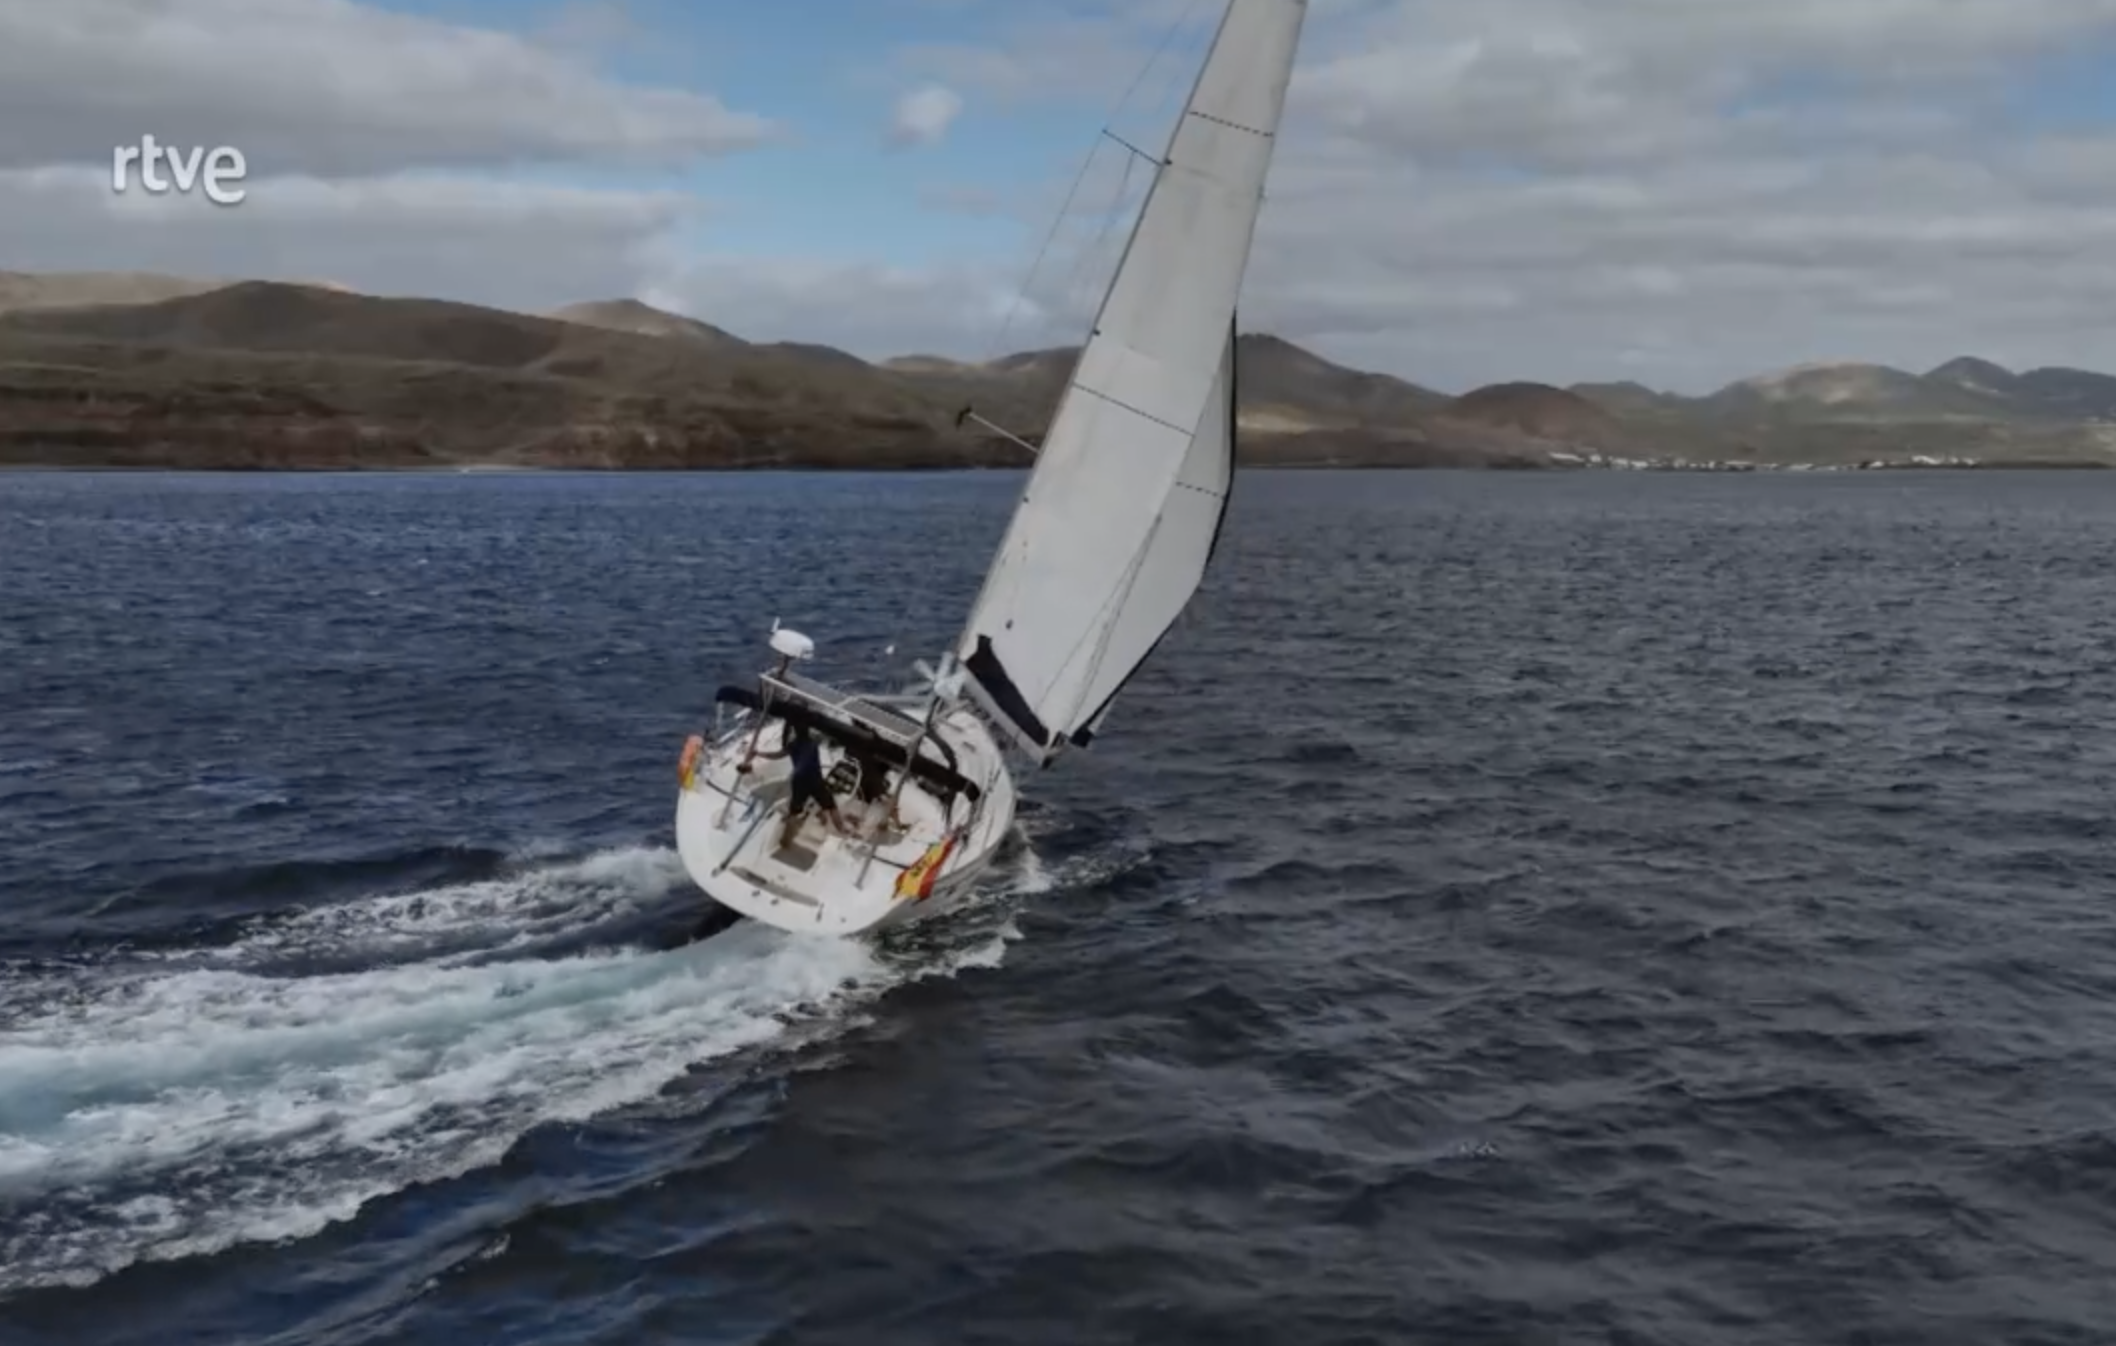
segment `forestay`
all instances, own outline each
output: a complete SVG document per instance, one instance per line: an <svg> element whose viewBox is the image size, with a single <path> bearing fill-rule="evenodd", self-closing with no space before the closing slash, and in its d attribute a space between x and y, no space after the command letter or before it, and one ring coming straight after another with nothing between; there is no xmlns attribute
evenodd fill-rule
<svg viewBox="0 0 2116 1346"><path fill-rule="evenodd" d="M1194 595L1218 535L1232 474L1234 317L1307 0L1231 0L1052 423L958 648L977 698L1028 752L1046 762L1067 741L1083 743L1114 697Z"/></svg>

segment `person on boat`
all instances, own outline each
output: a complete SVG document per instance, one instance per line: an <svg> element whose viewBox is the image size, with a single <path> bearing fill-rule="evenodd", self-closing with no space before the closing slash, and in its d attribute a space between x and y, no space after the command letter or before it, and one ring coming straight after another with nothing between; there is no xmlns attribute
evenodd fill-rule
<svg viewBox="0 0 2116 1346"><path fill-rule="evenodd" d="M885 803L890 797L890 780L886 766L871 756L854 752L853 757L859 768L859 775L855 791L857 802L864 807L863 821L867 835L871 837L885 821L874 816L878 811L875 806ZM886 819L886 824L894 830L903 831L903 824L897 811L890 810Z"/></svg>
<svg viewBox="0 0 2116 1346"><path fill-rule="evenodd" d="M751 754L771 758L787 757L791 767L791 789L786 818L778 841L781 849L790 845L810 803L819 806L834 831L844 835L849 828L825 779L819 748L802 723L789 721L779 749Z"/></svg>

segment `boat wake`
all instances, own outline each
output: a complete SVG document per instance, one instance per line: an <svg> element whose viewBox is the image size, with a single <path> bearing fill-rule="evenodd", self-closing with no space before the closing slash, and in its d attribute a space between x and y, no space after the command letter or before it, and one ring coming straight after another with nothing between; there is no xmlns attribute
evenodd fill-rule
<svg viewBox="0 0 2116 1346"><path fill-rule="evenodd" d="M118 954L99 964L9 970L0 1006L0 1294L47 1284L86 1284L133 1262L206 1254L237 1243L309 1236L377 1197L493 1164L536 1125L579 1120L651 1099L695 1065L750 1051L799 1046L859 1024L862 1008L899 983L996 963L1016 933L1002 900L953 939L901 949L791 936L746 922L703 942L655 951L640 948L640 915L687 902L680 863L671 851L640 848L529 868L512 876L349 902L257 922L216 946ZM1013 891L1049 883L1025 850Z"/></svg>

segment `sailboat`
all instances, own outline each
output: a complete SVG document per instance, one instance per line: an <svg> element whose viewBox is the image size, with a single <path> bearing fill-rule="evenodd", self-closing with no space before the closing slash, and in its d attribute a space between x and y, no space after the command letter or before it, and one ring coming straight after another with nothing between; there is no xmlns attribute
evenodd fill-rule
<svg viewBox="0 0 2116 1346"><path fill-rule="evenodd" d="M893 695L859 694L795 670L816 655L810 636L775 624L769 640L777 659L754 685L719 688L713 731L688 738L681 760L675 836L686 872L720 908L790 931L850 938L940 914L962 903L989 867L1013 823L1018 798L1007 750L1042 768L1095 738L1116 699L1198 590L1222 530L1234 471L1236 308L1308 0L1230 0L1031 468L1027 484L957 641L913 690ZM821 764L836 817L797 800L790 761L809 753Z"/></svg>

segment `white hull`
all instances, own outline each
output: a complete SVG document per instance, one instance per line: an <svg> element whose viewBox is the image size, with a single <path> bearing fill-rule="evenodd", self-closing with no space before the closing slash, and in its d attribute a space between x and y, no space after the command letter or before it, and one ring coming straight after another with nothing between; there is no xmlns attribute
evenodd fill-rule
<svg viewBox="0 0 2116 1346"><path fill-rule="evenodd" d="M976 801L958 797L945 815L942 800L917 779L907 782L898 800L903 832L887 832L875 846L861 823L878 821L887 807L840 796L840 809L856 826L852 836L836 834L819 814L811 812L787 848L779 845L790 784L787 762L758 756L747 773L737 770L749 748L754 725L745 724L705 747L687 788L679 791L675 827L678 852L688 873L710 899L744 916L794 933L852 937L939 916L962 905L992 861L1013 822L1017 793L998 744L979 717L959 705L938 717L933 734L954 751L957 771L981 789ZM961 834L924 898L897 895L898 878L953 828ZM773 721L764 728L756 746L765 753L779 748L783 725ZM820 743L826 773L837 767L845 752L830 741Z"/></svg>
<svg viewBox="0 0 2116 1346"><path fill-rule="evenodd" d="M752 718L734 734L686 746L691 772L677 808L678 849L691 876L721 906L789 931L851 936L940 914L960 905L1006 835L1016 810L1015 790L993 730L1041 766L1094 739L1109 706L1187 606L1203 578L1224 523L1236 458L1239 297L1308 0L1230 0L1044 436L1024 491L961 632L922 702L858 696L788 672L815 653L810 638L774 625L771 645L783 661L754 691L723 686L717 700L745 707ZM878 848L813 820L780 843L789 778L783 759L742 772L756 726L766 723L773 743L789 720L816 736L845 796L892 773L904 773L902 828ZM926 897L899 895L899 880L946 837L956 845ZM956 697L967 693L989 722Z"/></svg>

